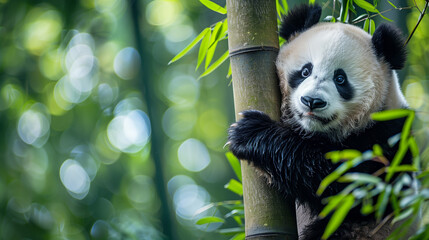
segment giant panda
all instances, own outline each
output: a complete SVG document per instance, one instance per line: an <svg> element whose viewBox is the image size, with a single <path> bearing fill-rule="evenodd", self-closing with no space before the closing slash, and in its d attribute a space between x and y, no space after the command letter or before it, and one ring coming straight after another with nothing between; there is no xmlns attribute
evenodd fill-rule
<svg viewBox="0 0 429 240"><path fill-rule="evenodd" d="M406 57L406 50L401 32L391 25L380 25L375 31L372 36L356 26L340 23L319 23L321 8L316 5L302 5L292 10L283 19L279 33L287 42L280 49L276 63L282 97L281 122L274 121L263 112L252 110L242 112L242 119L230 126L228 140L229 148L238 158L247 160L268 176L269 182L287 196L306 208L311 216L311 221L302 232L300 239L311 240L321 238L329 218L319 219L318 215L324 206L321 200L328 196L336 194L345 187L339 183L331 184L321 197L315 193L322 180L338 166L325 158L326 153L334 150L355 149L363 152L372 149L374 144L380 145L386 158L392 160L398 146L388 145L388 139L401 132L405 119L377 122L371 119L370 114L383 110L409 108L401 91L395 70L403 68ZM391 232L390 226L369 234L377 225L373 216L363 216L356 207L348 216L343 223L330 239L385 239ZM351 170L357 172L374 173L384 165L376 161L367 161ZM411 157L407 155L403 163L411 163Z"/></svg>

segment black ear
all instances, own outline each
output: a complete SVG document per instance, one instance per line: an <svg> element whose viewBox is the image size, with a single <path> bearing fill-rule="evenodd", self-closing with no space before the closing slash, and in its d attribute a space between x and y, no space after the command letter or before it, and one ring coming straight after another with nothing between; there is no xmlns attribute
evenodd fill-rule
<svg viewBox="0 0 429 240"><path fill-rule="evenodd" d="M406 54L405 41L400 30L392 25L386 24L380 24L375 31L372 37L372 41L377 57L382 58L389 64L391 69L403 69L406 59Z"/></svg>
<svg viewBox="0 0 429 240"><path fill-rule="evenodd" d="M279 35L286 40L289 40L290 37L297 33L302 32L309 28L318 23L321 16L322 8L318 5L309 5L303 4L289 11L287 15L283 17L281 26L280 27Z"/></svg>

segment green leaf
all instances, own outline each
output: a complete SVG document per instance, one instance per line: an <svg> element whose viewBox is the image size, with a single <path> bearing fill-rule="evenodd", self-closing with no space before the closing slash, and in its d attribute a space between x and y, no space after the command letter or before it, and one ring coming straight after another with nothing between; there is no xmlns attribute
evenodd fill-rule
<svg viewBox="0 0 429 240"><path fill-rule="evenodd" d="M369 28L370 19L369 21L368 17L364 22L363 30L366 32L368 32Z"/></svg>
<svg viewBox="0 0 429 240"><path fill-rule="evenodd" d="M243 188L241 183L234 179L232 179L224 186L227 190L228 189L233 192L241 196L242 196L243 192Z"/></svg>
<svg viewBox="0 0 429 240"><path fill-rule="evenodd" d="M309 4L312 5L314 5L315 1L316 0L309 0Z"/></svg>
<svg viewBox="0 0 429 240"><path fill-rule="evenodd" d="M340 18L341 22L345 23L348 22L348 18L349 4L349 0L345 0L346 2L344 5L344 0L343 1L341 5L340 14Z"/></svg>
<svg viewBox="0 0 429 240"><path fill-rule="evenodd" d="M352 22L356 22L366 17L368 17L368 14L363 14L361 15L356 18L352 20Z"/></svg>
<svg viewBox="0 0 429 240"><path fill-rule="evenodd" d="M239 234L233 235L235 236L230 239L231 240L244 240L245 238L245 233L243 232L241 233L237 233Z"/></svg>
<svg viewBox="0 0 429 240"><path fill-rule="evenodd" d="M345 162L338 167L330 174L322 180L318 189L317 192L318 195L321 195L324 191L330 184L336 180L344 173L351 168L354 167L364 161L359 157L349 161Z"/></svg>
<svg viewBox="0 0 429 240"><path fill-rule="evenodd" d="M221 40L225 37L228 32L228 23L227 19L225 19L222 24L221 29L220 29L218 38L215 40Z"/></svg>
<svg viewBox="0 0 429 240"><path fill-rule="evenodd" d="M288 12L288 5L287 0L282 0L282 5L285 12Z"/></svg>
<svg viewBox="0 0 429 240"><path fill-rule="evenodd" d="M372 36L375 30L375 24L374 20L370 19L370 33Z"/></svg>
<svg viewBox="0 0 429 240"><path fill-rule="evenodd" d="M376 156L383 156L383 151L380 145L379 144L375 144L374 146L373 144L373 155Z"/></svg>
<svg viewBox="0 0 429 240"><path fill-rule="evenodd" d="M323 209L320 213L319 216L323 218L327 216L329 214L335 209L339 206L340 202L348 195L344 194L340 194L330 197L328 203Z"/></svg>
<svg viewBox="0 0 429 240"><path fill-rule="evenodd" d="M200 219L196 222L196 224L201 225L211 223L224 223L225 221L224 219L217 217L211 216L207 216L209 217L204 217Z"/></svg>
<svg viewBox="0 0 429 240"><path fill-rule="evenodd" d="M389 110L373 113L371 114L371 118L376 121L386 121L401 118L409 116L413 111L406 109L395 109L393 110Z"/></svg>
<svg viewBox="0 0 429 240"><path fill-rule="evenodd" d="M379 12L376 8L376 7L371 4L372 3L367 2L364 0L353 0L354 2L355 3L361 8L366 10L370 12Z"/></svg>
<svg viewBox="0 0 429 240"><path fill-rule="evenodd" d="M281 5L280 4L279 0L276 0L276 8L278 16L280 17L285 14L285 12Z"/></svg>
<svg viewBox="0 0 429 240"><path fill-rule="evenodd" d="M205 72L202 73L198 79L200 79L208 75L221 65L227 58L228 60L229 55L229 51L226 51L221 57L208 68L207 69Z"/></svg>
<svg viewBox="0 0 429 240"><path fill-rule="evenodd" d="M228 11L224 8L213 2L209 0L200 0L200 2L208 8L212 10L221 14L226 14L227 12Z"/></svg>
<svg viewBox="0 0 429 240"><path fill-rule="evenodd" d="M402 172L417 172L418 169L415 166L411 165L398 165L400 166L393 167L389 167L387 168L387 172L391 172L395 173Z"/></svg>
<svg viewBox="0 0 429 240"><path fill-rule="evenodd" d="M322 237L322 239L326 239L336 231L339 226L340 226L347 214L348 214L354 203L355 199L353 195L349 195L344 198L344 200L339 205L337 209L332 216L328 224Z"/></svg>
<svg viewBox="0 0 429 240"><path fill-rule="evenodd" d="M233 152L227 152L226 155L227 158L229 163L237 177L240 181L240 182L242 181L241 168L240 161L231 153Z"/></svg>
<svg viewBox="0 0 429 240"><path fill-rule="evenodd" d="M241 217L237 216L233 216L233 218L237 224L241 226L242 224L243 226L243 223Z"/></svg>
<svg viewBox="0 0 429 240"><path fill-rule="evenodd" d="M392 189L392 187L391 185L387 185L384 191L379 195L376 206L376 211L375 215L378 221L383 217L384 213L388 203Z"/></svg>
<svg viewBox="0 0 429 240"><path fill-rule="evenodd" d="M209 49L208 49L205 61L205 67L206 71L211 62L215 52L217 45L218 42L217 39L218 38L220 33L219 33L222 26L223 25L222 22L218 22L215 26L212 32L210 39Z"/></svg>
<svg viewBox="0 0 429 240"><path fill-rule="evenodd" d="M199 49L198 58L198 62L196 67L196 71L197 70L204 59L208 50L208 49L210 45L211 31L207 31L207 32L204 37L202 41Z"/></svg>
<svg viewBox="0 0 429 240"><path fill-rule="evenodd" d="M391 1L387 0L389 4L395 8L396 9L397 8Z"/></svg>
<svg viewBox="0 0 429 240"><path fill-rule="evenodd" d="M363 173L348 173L346 174L345 174L341 177L338 180L338 182L344 183L351 182L355 182L353 181L360 182L376 184L382 181L381 180L381 179L377 177L373 176L369 174Z"/></svg>
<svg viewBox="0 0 429 240"><path fill-rule="evenodd" d="M232 73L231 64L229 64L229 67L228 72L226 77L229 78L231 77Z"/></svg>
<svg viewBox="0 0 429 240"><path fill-rule="evenodd" d="M180 59L181 58L187 53L197 44L201 41L208 31L210 31L210 28L206 28L187 46L171 60L168 64L170 64Z"/></svg>
<svg viewBox="0 0 429 240"><path fill-rule="evenodd" d="M361 156L362 154L360 151L352 149L344 149L346 150L338 151L334 151L326 153L325 156L326 159L331 159L333 163L336 163L342 160L348 160L356 158Z"/></svg>

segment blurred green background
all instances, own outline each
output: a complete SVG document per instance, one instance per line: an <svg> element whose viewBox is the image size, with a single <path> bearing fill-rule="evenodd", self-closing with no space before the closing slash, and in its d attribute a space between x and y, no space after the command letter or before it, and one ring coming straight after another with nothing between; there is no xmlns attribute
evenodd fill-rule
<svg viewBox="0 0 429 240"><path fill-rule="evenodd" d="M227 62L207 78L196 80L202 71L195 72L197 51L169 66L168 62L194 38L201 30L225 17L209 10L196 0L0 0L0 239L228 239L214 232L221 224L195 226L195 221L202 216L223 214L215 209L195 215L196 211L211 202L238 198L222 187L234 175L225 158L227 129L234 120L231 80L226 78L228 67ZM399 73L403 81L403 90L412 108L417 109L416 133L423 144L428 139L429 105L429 43L429 17L425 17L408 47L409 59L406 69ZM407 33L414 27L419 15L418 9L391 11L385 14ZM215 59L228 48L224 40L219 44ZM391 1L398 6L414 5L412 1ZM422 155L425 160L429 154L427 149ZM226 1L214 1L224 6ZM416 3L423 6L422 0Z"/></svg>

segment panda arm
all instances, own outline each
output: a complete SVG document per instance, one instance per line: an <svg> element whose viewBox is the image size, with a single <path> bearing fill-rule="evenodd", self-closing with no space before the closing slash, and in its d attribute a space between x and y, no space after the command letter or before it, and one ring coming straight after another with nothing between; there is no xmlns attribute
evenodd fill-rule
<svg viewBox="0 0 429 240"><path fill-rule="evenodd" d="M287 193L305 202L315 202L319 201L315 193L321 181L333 168L331 161L325 159L323 154L330 150L324 149L324 142L315 142L304 139L291 129L272 120L264 113L252 110L243 112L243 118L239 121L231 126L229 130L229 139L230 149L239 159L245 159L269 174L274 184Z"/></svg>

